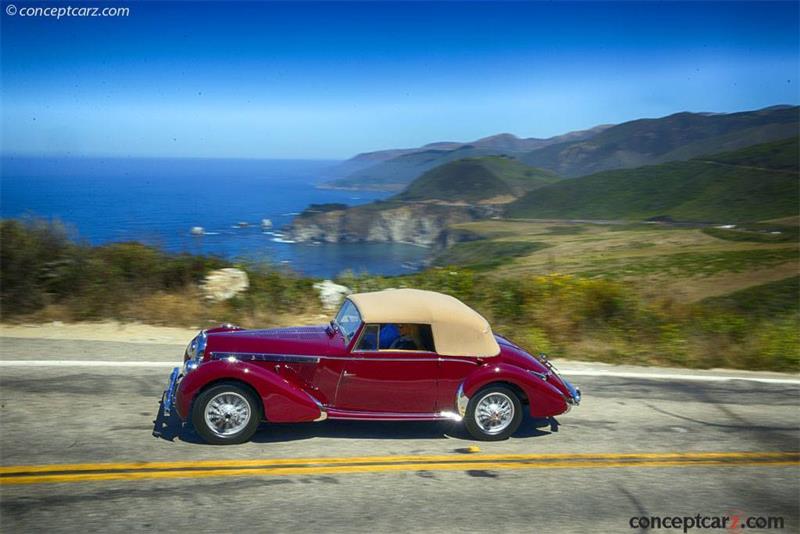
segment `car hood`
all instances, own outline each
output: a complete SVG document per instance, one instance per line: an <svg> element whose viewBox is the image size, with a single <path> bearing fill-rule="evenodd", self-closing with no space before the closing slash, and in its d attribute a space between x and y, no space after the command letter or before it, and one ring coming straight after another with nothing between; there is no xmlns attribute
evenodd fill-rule
<svg viewBox="0 0 800 534"><path fill-rule="evenodd" d="M260 353L310 355L324 355L331 354L335 348L333 344L337 339L341 350L341 338L329 336L325 325L313 326L250 330L240 330L212 333L208 335L206 353L221 352Z"/></svg>

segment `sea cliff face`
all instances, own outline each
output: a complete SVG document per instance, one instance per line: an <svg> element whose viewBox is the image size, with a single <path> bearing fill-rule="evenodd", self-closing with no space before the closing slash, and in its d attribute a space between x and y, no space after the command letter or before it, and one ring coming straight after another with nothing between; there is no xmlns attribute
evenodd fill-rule
<svg viewBox="0 0 800 534"><path fill-rule="evenodd" d="M285 229L286 235L297 242L326 242L330 243L353 242L387 242L406 243L424 246L438 245L445 238L447 227L451 225L490 217L495 213L492 207L461 205L445 205L420 202L378 202L372 204L345 209L301 214Z"/></svg>

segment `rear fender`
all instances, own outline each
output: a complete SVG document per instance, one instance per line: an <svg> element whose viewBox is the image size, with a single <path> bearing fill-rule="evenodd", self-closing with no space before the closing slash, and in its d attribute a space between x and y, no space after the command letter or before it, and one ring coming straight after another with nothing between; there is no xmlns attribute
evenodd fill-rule
<svg viewBox="0 0 800 534"><path fill-rule="evenodd" d="M519 367L503 363L494 364L488 363L477 369L468 376L462 385L463 394L467 397L472 397L482 388L492 383L503 382L512 384L520 388L528 398L530 415L534 417L546 417L558 415L567 411L568 405L563 395L556 387L537 376Z"/></svg>
<svg viewBox="0 0 800 534"><path fill-rule="evenodd" d="M320 420L325 416L322 406L306 392L278 375L255 364L239 361L216 360L203 363L191 372L184 376L179 386L176 402L178 413L184 418L188 417L193 399L208 384L222 380L235 380L243 382L252 387L261 398L264 410L264 418L271 422L298 422Z"/></svg>

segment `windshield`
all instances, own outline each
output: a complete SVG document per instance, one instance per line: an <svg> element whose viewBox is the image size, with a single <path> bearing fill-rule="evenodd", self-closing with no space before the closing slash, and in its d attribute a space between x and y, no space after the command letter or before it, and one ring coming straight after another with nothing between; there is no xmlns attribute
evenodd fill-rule
<svg viewBox="0 0 800 534"><path fill-rule="evenodd" d="M361 323L361 318L357 308L351 301L346 299L343 304L335 319L335 322L345 338L346 342L349 342Z"/></svg>

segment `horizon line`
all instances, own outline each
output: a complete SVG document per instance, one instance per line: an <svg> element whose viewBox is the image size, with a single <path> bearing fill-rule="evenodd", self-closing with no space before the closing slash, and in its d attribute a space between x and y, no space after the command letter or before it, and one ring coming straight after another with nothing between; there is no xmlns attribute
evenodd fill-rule
<svg viewBox="0 0 800 534"><path fill-rule="evenodd" d="M771 109L786 108L800 108L800 102L792 104L788 103L779 103L757 108L742 109L731 111L692 111L684 110L657 116L638 117L615 123L603 123L571 130L549 137L521 136L507 131L503 131L488 135L469 141L434 140L417 146L407 147L389 147L359 151L348 156L330 157L315 156L309 157L261 156L211 156L156 155L87 154L24 152L0 153L0 158L4 159L17 158L40 158L109 159L169 159L192 160L239 160L262 161L320 161L341 162L349 160L361 155L393 150L414 150L421 149L433 144L447 143L467 145L481 140L504 135L511 135L520 140L537 139L546 140L578 132L586 131L601 127L613 127L640 120L656 120L686 113L698 115L728 115L740 113L757 112Z"/></svg>

